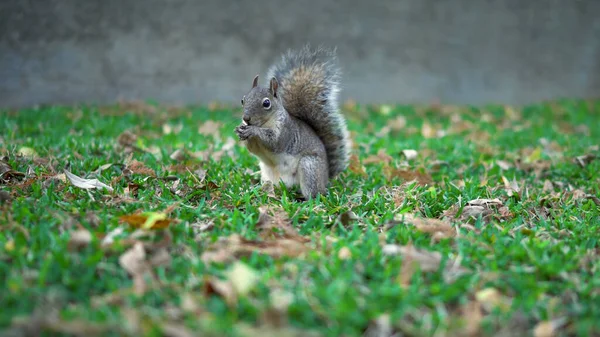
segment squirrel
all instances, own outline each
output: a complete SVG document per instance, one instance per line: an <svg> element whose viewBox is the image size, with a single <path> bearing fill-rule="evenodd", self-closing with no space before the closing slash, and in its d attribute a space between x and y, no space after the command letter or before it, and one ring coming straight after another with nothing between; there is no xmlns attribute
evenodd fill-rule
<svg viewBox="0 0 600 337"><path fill-rule="evenodd" d="M341 72L337 63L336 50L320 47L312 49L307 45L296 51L290 49L282 55L280 61L270 66L267 71L268 87L258 86L258 74L254 77L251 89L241 99L243 110L242 123L234 129L238 138L259 161L262 182L283 183L287 188L299 185L303 198L307 200L327 192L329 181L345 170L349 166L350 148L350 140L345 117L341 113L338 106Z"/></svg>

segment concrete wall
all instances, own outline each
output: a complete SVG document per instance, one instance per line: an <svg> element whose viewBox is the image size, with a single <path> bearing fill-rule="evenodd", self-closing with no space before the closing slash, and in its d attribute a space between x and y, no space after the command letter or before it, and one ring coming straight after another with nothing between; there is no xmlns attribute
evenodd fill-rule
<svg viewBox="0 0 600 337"><path fill-rule="evenodd" d="M267 0L244 1L206 0L2 0L0 4L0 106L11 107L50 103L65 104L80 102L110 102L120 99L152 99L167 103L202 103L213 100L237 102L250 86L253 75L264 73L268 64L287 48L300 46L307 42L337 46L344 72L342 99L351 98L364 102L428 102L434 100L451 103L475 103L496 102L517 104L560 97L597 97L600 93L600 0L486 1L459 0L297 1Z"/></svg>

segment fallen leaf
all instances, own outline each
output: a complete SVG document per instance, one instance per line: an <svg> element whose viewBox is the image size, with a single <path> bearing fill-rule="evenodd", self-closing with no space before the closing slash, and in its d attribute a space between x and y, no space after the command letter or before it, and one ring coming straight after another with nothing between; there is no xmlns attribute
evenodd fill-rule
<svg viewBox="0 0 600 337"><path fill-rule="evenodd" d="M133 279L133 285L135 293L139 295L144 293L147 289L147 287L144 276L149 270L149 266L146 262L146 255L144 247L142 243L138 242L131 248L119 257L119 263L123 269L127 271Z"/></svg>
<svg viewBox="0 0 600 337"><path fill-rule="evenodd" d="M554 188L554 187L551 181L545 179L542 191L546 193L551 192L553 192Z"/></svg>
<svg viewBox="0 0 600 337"><path fill-rule="evenodd" d="M437 132L436 131L429 123L425 122L426 123L423 123L421 130L421 134L424 138L428 139L436 137Z"/></svg>
<svg viewBox="0 0 600 337"><path fill-rule="evenodd" d="M493 199L480 199L478 198L467 202L467 205L474 206L484 206L488 207L493 206L501 206L502 204L501 200L497 198Z"/></svg>
<svg viewBox="0 0 600 337"><path fill-rule="evenodd" d="M171 124L166 123L162 125L163 134L167 135L172 134L177 134L181 132L183 128L183 123L179 123L176 125L172 126Z"/></svg>
<svg viewBox="0 0 600 337"><path fill-rule="evenodd" d="M73 185L80 188L87 189L102 189L104 188L111 192L113 191L113 188L101 182L97 179L85 179L75 175L65 169L64 172L66 176Z"/></svg>
<svg viewBox="0 0 600 337"><path fill-rule="evenodd" d="M91 233L86 229L79 229L71 232L68 244L68 249L72 250L76 250L87 246L91 243L93 238Z"/></svg>
<svg viewBox="0 0 600 337"><path fill-rule="evenodd" d="M237 296L246 296L255 286L259 279L258 273L253 269L249 267L245 264L241 262L237 261L233 265L225 274L228 280L230 281Z"/></svg>
<svg viewBox="0 0 600 337"><path fill-rule="evenodd" d="M504 183L504 186L508 196L511 197L513 196L520 197L520 189L515 179L512 180L514 181L508 181L508 180L505 176L501 176Z"/></svg>
<svg viewBox="0 0 600 337"><path fill-rule="evenodd" d="M167 323L162 323L160 327L161 331L165 336L170 337L194 337L198 335L193 331L182 323L175 323L165 322Z"/></svg>
<svg viewBox="0 0 600 337"><path fill-rule="evenodd" d="M34 149L27 147L22 147L17 151L17 155L24 157L26 157L32 159L37 158L39 157L37 153Z"/></svg>
<svg viewBox="0 0 600 337"><path fill-rule="evenodd" d="M464 328L464 333L468 336L479 336L481 329L481 323L483 319L483 315L482 310L481 303L477 301L470 301L462 307L462 316L463 320L466 324Z"/></svg>
<svg viewBox="0 0 600 337"><path fill-rule="evenodd" d="M388 179L396 178L400 178L406 182L415 182L419 185L424 186L429 185L433 185L433 180L431 176L427 173L405 169L394 169L390 168L385 171Z"/></svg>
<svg viewBox="0 0 600 337"><path fill-rule="evenodd" d="M578 156L575 158L575 162L582 168L584 168L597 158L597 156L592 154L588 154L586 155Z"/></svg>
<svg viewBox="0 0 600 337"><path fill-rule="evenodd" d="M363 335L365 337L389 337L394 336L394 333L391 321L390 315L386 313L379 316L375 319L370 322L366 330Z"/></svg>
<svg viewBox="0 0 600 337"><path fill-rule="evenodd" d="M12 179L19 177L25 177L24 173L13 170L12 168L7 161L1 160L0 161L0 181L8 182Z"/></svg>
<svg viewBox="0 0 600 337"><path fill-rule="evenodd" d="M543 321L538 323L535 327L533 333L535 337L551 337L556 336L558 330L567 323L566 317L561 317L548 321Z"/></svg>
<svg viewBox="0 0 600 337"><path fill-rule="evenodd" d="M412 160L416 159L418 155L418 152L415 150L410 149L406 149L401 151L401 155L405 157L405 159L409 161Z"/></svg>
<svg viewBox="0 0 600 337"><path fill-rule="evenodd" d="M506 161L502 160L496 160L496 165L502 169L503 170L509 170L512 166L511 164Z"/></svg>
<svg viewBox="0 0 600 337"><path fill-rule="evenodd" d="M513 216L506 206L504 206L501 200L497 198L493 199L475 199L467 202L467 203L462 209L459 220L467 223L472 220L476 220L481 217L482 221L486 224L490 222L492 218L499 220L505 220ZM442 218L456 218L459 209L458 205L455 205L443 212Z"/></svg>
<svg viewBox="0 0 600 337"><path fill-rule="evenodd" d="M395 217L394 222L387 226L388 228L399 223L409 224L415 227L418 231L430 234L435 241L446 238L450 238L456 236L456 231L448 221L432 218L424 218L411 214L408 213L404 214L400 214Z"/></svg>
<svg viewBox="0 0 600 337"><path fill-rule="evenodd" d="M222 280L216 277L211 276L204 279L203 290L205 296L209 296L215 294L222 297L229 306L234 306L237 302L237 298L234 287L232 283L226 280Z"/></svg>
<svg viewBox="0 0 600 337"><path fill-rule="evenodd" d="M126 165L123 171L125 175L135 174L139 174L147 176L156 177L156 173L153 169L149 168L143 163L139 161L134 159L131 159L126 161Z"/></svg>
<svg viewBox="0 0 600 337"><path fill-rule="evenodd" d="M138 296L144 293L150 288L147 283L147 279L153 284L158 281L152 271L153 267L164 265L169 265L171 261L170 255L165 247L151 247L151 244L146 249L144 244L140 241L138 241L133 244L134 245L119 257L119 263L122 268L125 269L132 278L133 282L133 290ZM153 249L151 251L147 249Z"/></svg>
<svg viewBox="0 0 600 337"><path fill-rule="evenodd" d="M9 192L2 190L0 190L0 205L7 203L11 201L11 197Z"/></svg>
<svg viewBox="0 0 600 337"><path fill-rule="evenodd" d="M211 136L215 138L219 138L220 134L220 127L223 125L219 122L217 122L212 120L208 120L203 123L202 123L198 129L198 133L202 135Z"/></svg>
<svg viewBox="0 0 600 337"><path fill-rule="evenodd" d="M127 223L135 228L150 229L159 229L166 228L176 220L168 218L166 213L160 212L143 212L145 213L126 215L119 217L119 220Z"/></svg>
<svg viewBox="0 0 600 337"><path fill-rule="evenodd" d="M342 260L346 260L351 258L352 257L352 253L351 250L347 247L345 246L341 248L338 253L338 258Z"/></svg>
<svg viewBox="0 0 600 337"><path fill-rule="evenodd" d="M477 292L475 295L476 300L480 303L487 312L492 312L495 308L499 308L500 310L505 311L509 309L511 304L511 300L500 293L497 289L493 288L486 288Z"/></svg>
<svg viewBox="0 0 600 337"><path fill-rule="evenodd" d="M343 226L347 228L349 226L351 222L359 219L355 213L350 210L346 211L339 215L339 220Z"/></svg>
<svg viewBox="0 0 600 337"><path fill-rule="evenodd" d="M441 253L434 251L428 251L415 248L413 245L403 246L392 244L385 244L382 248L383 255L402 256L405 261L417 264L422 272L434 272L439 270L442 259ZM461 266L458 260L448 262L444 271L444 277L447 283L451 283L459 276L464 274L467 270Z"/></svg>
<svg viewBox="0 0 600 337"><path fill-rule="evenodd" d="M170 159L174 160L175 161L182 161L184 158L185 160L185 151L181 149L177 149L170 155Z"/></svg>
<svg viewBox="0 0 600 337"><path fill-rule="evenodd" d="M397 131L402 129L406 127L407 123L407 121L405 117L400 115L395 118L388 121L387 125L390 126L391 130Z"/></svg>
<svg viewBox="0 0 600 337"><path fill-rule="evenodd" d="M352 154L350 157L349 168L350 171L354 173L362 176L366 176L366 172L364 167L361 163L359 158L356 154Z"/></svg>
<svg viewBox="0 0 600 337"><path fill-rule="evenodd" d="M386 153L384 149L380 149L376 155L372 155L368 157L363 160L363 164L381 163L388 164L392 161L392 157Z"/></svg>

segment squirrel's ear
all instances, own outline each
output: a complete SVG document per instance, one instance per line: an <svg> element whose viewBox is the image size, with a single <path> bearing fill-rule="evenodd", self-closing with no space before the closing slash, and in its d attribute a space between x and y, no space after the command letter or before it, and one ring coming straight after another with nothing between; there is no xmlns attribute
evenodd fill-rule
<svg viewBox="0 0 600 337"><path fill-rule="evenodd" d="M256 75L254 79L253 80L252 88L257 87L258 83L258 79L259 75Z"/></svg>
<svg viewBox="0 0 600 337"><path fill-rule="evenodd" d="M274 77L272 77L270 81L270 90L275 98L276 96L277 98L277 94L278 84L277 79Z"/></svg>

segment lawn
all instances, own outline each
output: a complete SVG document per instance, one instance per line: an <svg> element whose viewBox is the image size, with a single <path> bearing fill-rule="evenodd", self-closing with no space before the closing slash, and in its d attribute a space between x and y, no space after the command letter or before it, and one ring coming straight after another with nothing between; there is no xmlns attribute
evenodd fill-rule
<svg viewBox="0 0 600 337"><path fill-rule="evenodd" d="M216 104L200 107L176 108L147 103L125 103L112 106L49 107L0 112L0 306L0 335L84 336L393 336L600 336L600 101L563 100L519 107L399 106L365 106L346 101L344 105L355 147L350 168L331 183L328 194L311 201L299 201L298 191L259 183L258 162L237 141L233 130L239 121L240 107Z"/></svg>

